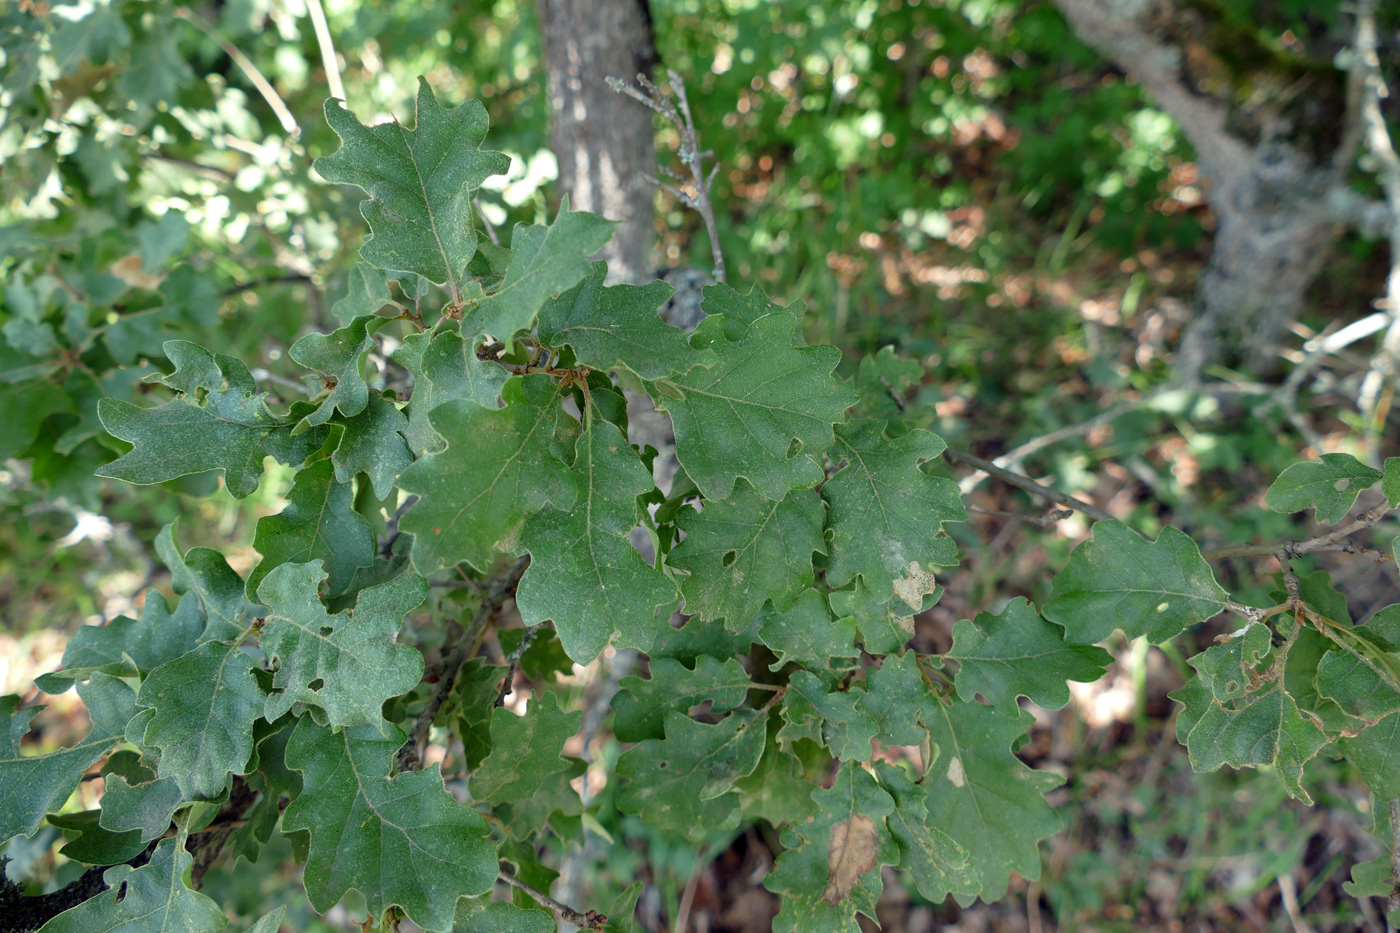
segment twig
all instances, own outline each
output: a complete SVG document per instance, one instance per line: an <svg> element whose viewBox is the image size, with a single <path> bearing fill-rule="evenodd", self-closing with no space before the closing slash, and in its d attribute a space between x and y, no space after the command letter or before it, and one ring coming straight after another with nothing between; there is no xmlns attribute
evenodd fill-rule
<svg viewBox="0 0 1400 933"><path fill-rule="evenodd" d="M1388 899L1387 914L1391 914L1400 909L1400 800L1392 800L1390 804L1390 812L1392 835L1392 851L1391 855L1393 887Z"/></svg>
<svg viewBox="0 0 1400 933"><path fill-rule="evenodd" d="M974 505L965 504L965 509L970 512L1008 518L1015 521L1022 521L1032 523L1044 527L1050 527L1074 514L1072 509L1061 509L1044 516L1031 515L1024 513L982 508Z"/></svg>
<svg viewBox="0 0 1400 933"><path fill-rule="evenodd" d="M718 237L717 223L709 193L719 167L717 162L707 176L702 163L707 153L701 150L698 135L683 81L675 69L668 69L669 91L657 87L643 74L637 74L638 89L615 77L607 77L607 82L614 91L630 97L657 113L674 125L680 136L679 157L692 176L684 182L694 188L694 195L649 175L649 180L676 196L683 204L699 213L703 220L710 242L714 264L714 278L721 283L726 282L726 267Z"/></svg>
<svg viewBox="0 0 1400 933"><path fill-rule="evenodd" d="M487 627L510 598L529 564L529 556L518 559L506 570L489 581L483 594L481 604L469 625L437 666L439 676L423 709L415 719L410 734L410 739L399 751L395 759L399 771L416 770L422 765L422 756L433 721L455 684L460 668L477 646Z"/></svg>
<svg viewBox="0 0 1400 933"><path fill-rule="evenodd" d="M307 0L308 13L316 36L326 74L328 89L332 98L344 101L346 96L334 47L325 14L320 0Z"/></svg>
<svg viewBox="0 0 1400 933"><path fill-rule="evenodd" d="M400 520L407 510L417 503L418 495L409 495L398 507L395 512L386 523L384 540L380 547L380 557L388 560L392 555L392 550L401 534L399 527Z"/></svg>
<svg viewBox="0 0 1400 933"><path fill-rule="evenodd" d="M263 97L277 117L284 131L289 134L299 134L300 128L289 109L276 90L260 72L256 65L214 27L187 7L178 7L172 15L189 22L220 46L224 51L240 68Z"/></svg>
<svg viewBox="0 0 1400 933"><path fill-rule="evenodd" d="M1122 415L1157 401L1169 395L1188 391L1200 395L1227 395L1265 393L1269 390L1258 383L1222 383L1210 386L1196 386L1188 390L1175 387L1168 387L1137 398L1119 403L1085 421L1060 428L1026 442L991 461L995 466L1016 469L1031 455L1058 442L1089 433L1098 427L1112 422ZM959 484L964 495L973 491L989 474L982 470L965 478Z"/></svg>
<svg viewBox="0 0 1400 933"><path fill-rule="evenodd" d="M686 933L694 899L701 876L707 864L702 860L703 850L696 852L694 867L684 889L678 908L674 929L675 933Z"/></svg>
<svg viewBox="0 0 1400 933"><path fill-rule="evenodd" d="M944 450L943 455L946 459L979 469L992 476L1035 495L1040 496L1067 508L1082 512L1098 521L1117 521L1112 515L1101 509L1077 498L1042 485L1029 477L1009 471L988 460L950 448Z"/></svg>
<svg viewBox="0 0 1400 933"><path fill-rule="evenodd" d="M298 283L314 284L311 276L300 274L285 274L287 275L274 276L255 280L223 289L220 293L220 298L227 298L245 291L262 287L268 285Z"/></svg>
<svg viewBox="0 0 1400 933"><path fill-rule="evenodd" d="M498 880L525 893L542 905L553 910L569 922L588 929L599 929L607 922L607 917L593 910L583 913L525 884L514 877L503 872L498 872Z"/></svg>
<svg viewBox="0 0 1400 933"><path fill-rule="evenodd" d="M270 382L290 389L304 395L310 394L306 386L296 381L272 372L264 368L259 367L251 370L250 375L258 382Z"/></svg>
<svg viewBox="0 0 1400 933"><path fill-rule="evenodd" d="M476 216L480 219L486 233L492 244L499 247L501 245L499 237L495 227L485 215L481 208L479 196L473 202Z"/></svg>

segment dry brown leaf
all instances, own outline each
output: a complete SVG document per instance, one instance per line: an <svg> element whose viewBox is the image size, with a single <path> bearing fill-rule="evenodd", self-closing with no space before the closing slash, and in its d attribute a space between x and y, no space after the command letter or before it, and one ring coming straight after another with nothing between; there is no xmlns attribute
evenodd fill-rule
<svg viewBox="0 0 1400 933"><path fill-rule="evenodd" d="M114 277L128 286L150 290L158 288L164 278L164 274L148 274L143 272L143 258L138 254L129 254L114 262L109 270Z"/></svg>
<svg viewBox="0 0 1400 933"><path fill-rule="evenodd" d="M851 819L839 822L833 826L828 855L830 879L821 897L829 904L834 905L847 898L864 873L877 866L878 840L875 824L871 817L863 814L855 814Z"/></svg>

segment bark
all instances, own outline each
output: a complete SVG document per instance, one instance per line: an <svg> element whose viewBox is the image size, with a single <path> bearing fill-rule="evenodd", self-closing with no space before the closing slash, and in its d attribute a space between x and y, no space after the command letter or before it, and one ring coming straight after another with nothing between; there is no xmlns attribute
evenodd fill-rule
<svg viewBox="0 0 1400 933"><path fill-rule="evenodd" d="M1206 363L1243 361L1258 373L1276 368L1278 342L1302 310L1306 289L1318 272L1335 234L1341 190L1356 150L1356 134L1343 131L1355 123L1345 76L1333 67L1280 56L1246 32L1221 25L1205 0L1054 0L1079 35L1140 83L1156 105L1172 116L1196 151L1207 200L1218 218L1213 254L1196 296L1197 315L1183 337L1176 364L1181 379L1194 383Z"/></svg>
<svg viewBox="0 0 1400 933"><path fill-rule="evenodd" d="M610 76L633 82L638 72L649 75L656 62L648 0L538 0L549 76L551 144L558 161L562 193L569 196L572 208L596 213L621 222L612 240L597 257L609 261L609 282L636 282L651 278L650 254L654 239L653 202L656 161L651 112L610 89L604 80Z"/></svg>

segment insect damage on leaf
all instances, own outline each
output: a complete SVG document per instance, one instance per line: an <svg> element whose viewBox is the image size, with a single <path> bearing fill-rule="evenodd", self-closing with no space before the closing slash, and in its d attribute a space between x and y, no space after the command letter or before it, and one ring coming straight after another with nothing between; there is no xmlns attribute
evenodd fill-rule
<svg viewBox="0 0 1400 933"><path fill-rule="evenodd" d="M908 565L908 576L893 582L894 591L906 604L917 612L921 609L924 595L935 593L937 588L935 576L932 572L924 571L916 561L910 561Z"/></svg>
<svg viewBox="0 0 1400 933"><path fill-rule="evenodd" d="M850 819L839 822L833 826L828 851L829 881L822 893L823 900L830 905L834 905L847 898L863 874L876 868L879 842L874 821L866 814L854 814Z"/></svg>

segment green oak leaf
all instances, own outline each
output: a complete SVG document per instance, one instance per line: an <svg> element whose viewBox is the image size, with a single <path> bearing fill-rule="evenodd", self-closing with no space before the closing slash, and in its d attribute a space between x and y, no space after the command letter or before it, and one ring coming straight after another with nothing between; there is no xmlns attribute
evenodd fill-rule
<svg viewBox="0 0 1400 933"><path fill-rule="evenodd" d="M1352 736L1343 736L1337 740L1337 748L1358 771L1378 802L1400 799L1400 712L1390 714Z"/></svg>
<svg viewBox="0 0 1400 933"><path fill-rule="evenodd" d="M893 582L909 575L911 561L925 566L957 564L957 545L941 531L943 522L967 520L957 485L950 480L926 475L919 467L939 455L947 446L935 435L920 429L893 439L885 437L883 421L858 421L836 427L830 458L847 464L822 486L822 496L828 505L827 527L831 533L830 558L826 577L833 587L845 586L860 575L877 599L891 593Z"/></svg>
<svg viewBox="0 0 1400 933"><path fill-rule="evenodd" d="M1300 711L1305 715L1316 717L1326 734L1357 733L1366 724L1346 713L1337 703L1322 696L1317 687L1317 673L1322 658L1339 649L1335 642L1314 628L1305 626L1298 634L1287 654L1284 672L1284 689L1294 700ZM1186 735L1189 731L1178 724L1178 735Z"/></svg>
<svg viewBox="0 0 1400 933"><path fill-rule="evenodd" d="M405 615L420 605L429 593L426 581L414 574L407 574L394 581L362 590L353 609L329 615L317 594L325 575L320 560L302 564L282 564L268 575L258 590L259 601L269 609L259 640L267 658L280 661L263 715L270 723L301 704L321 709L330 725L336 727L380 722L383 702L413 689L423 674L423 656L414 648L394 642Z"/></svg>
<svg viewBox="0 0 1400 933"><path fill-rule="evenodd" d="M501 697L505 678L510 668L505 665L491 665L476 657L466 662L458 673L448 706L453 712L451 725L463 745L466 768L474 771L492 750L491 721L496 700Z"/></svg>
<svg viewBox="0 0 1400 933"><path fill-rule="evenodd" d="M713 352L692 350L687 332L665 323L656 312L675 291L670 285L658 280L642 286L625 285L605 286L606 262L595 262L582 282L545 304L539 316L538 340L550 348L571 347L579 364L598 370L625 368L648 381L687 371L693 366L714 364Z"/></svg>
<svg viewBox="0 0 1400 933"><path fill-rule="evenodd" d="M755 320L739 340L730 343L722 334L723 316L708 318L693 333L691 345L698 349L713 348L718 360L713 366L696 366L684 374L664 380L657 406L671 415L680 464L708 500L729 498L738 477L743 476L766 498L782 499L788 491L816 485L824 476L819 457L833 441L833 425L845 419L845 412L857 398L833 373L841 354L834 347L793 347L791 338L797 321L789 312L775 312Z"/></svg>
<svg viewBox="0 0 1400 933"><path fill-rule="evenodd" d="M1342 887L1347 894L1355 898L1372 897L1388 897L1395 887L1395 874L1390 854L1386 853L1372 860L1353 864L1351 871L1351 880L1343 883Z"/></svg>
<svg viewBox="0 0 1400 933"><path fill-rule="evenodd" d="M674 710L665 717L665 739L640 742L617 759L616 774L627 782L618 794L617 805L622 812L638 814L649 826L683 834L694 843L713 833L722 833L737 826L740 814L740 795L732 790L734 781L751 773L759 763L766 743L767 715L753 711L735 711L716 724L701 724Z"/></svg>
<svg viewBox="0 0 1400 933"><path fill-rule="evenodd" d="M531 563L517 587L516 603L527 626L551 619L567 656L586 665L603 650L616 630L621 645L647 651L651 646L656 608L676 603L675 585L667 576L646 563L626 537L638 520L637 497L655 487L652 476L617 425L595 414L590 403L576 445L572 474L578 493L572 509L544 508L527 519L519 540L531 552Z"/></svg>
<svg viewBox="0 0 1400 933"><path fill-rule="evenodd" d="M741 705L754 685L741 663L734 657L723 659L703 655L696 659L692 670L675 659L655 659L650 662L649 679L632 676L622 678L618 683L620 690L613 696L614 736L622 743L664 738L665 716L671 712L684 712L706 700L711 701L711 711L717 714L727 712Z"/></svg>
<svg viewBox="0 0 1400 933"><path fill-rule="evenodd" d="M349 325L358 317L374 314L386 305L395 304L388 286L387 278L382 270L362 260L354 265L347 275L347 293L333 304L331 312L342 325Z"/></svg>
<svg viewBox="0 0 1400 933"><path fill-rule="evenodd" d="M496 804L494 810L510 837L518 841L534 840L547 829L564 841L582 845L582 823L579 818L583 810L581 797L571 784L587 770L587 763L580 759L566 759L566 769L545 776L538 783L536 791L531 795L512 802Z"/></svg>
<svg viewBox="0 0 1400 933"><path fill-rule="evenodd" d="M787 308L777 304L754 285L747 294L740 294L737 290L725 283L716 283L703 287L701 308L707 316L722 316L722 335L731 342L739 341L752 323L768 314L786 312L791 314L796 322L800 318L806 307L799 301ZM794 345L798 345L800 332L793 330Z"/></svg>
<svg viewBox="0 0 1400 933"><path fill-rule="evenodd" d="M470 787L473 798L491 803L503 803L527 799L536 794L545 779L569 769L574 763L560 754L566 740L577 733L582 721L582 710L572 713L561 711L555 694L545 693L529 705L524 715L517 715L502 707L494 709L491 719L491 752L471 776Z"/></svg>
<svg viewBox="0 0 1400 933"><path fill-rule="evenodd" d="M320 425L329 420L337 410L345 417L352 417L364 411L368 402L369 392L360 370L363 357L375 344L369 326L379 324L379 319L371 315L356 317L346 325L329 334L310 333L293 343L288 352L295 362L320 374L317 378L328 392L313 412L306 416L306 425Z"/></svg>
<svg viewBox="0 0 1400 933"><path fill-rule="evenodd" d="M1387 503L1392 509L1400 506L1400 457L1391 457L1386 459L1383 465L1383 474L1381 482L1382 492L1386 499Z"/></svg>
<svg viewBox="0 0 1400 933"><path fill-rule="evenodd" d="M110 831L100 826L101 810L88 810L74 813L50 814L46 819L48 824L61 830L68 841L59 852L69 859L91 865L107 866L127 862L142 852L148 843L142 841L139 830L120 832Z"/></svg>
<svg viewBox="0 0 1400 933"><path fill-rule="evenodd" d="M1348 453L1321 454L1320 462L1306 462L1294 464L1283 471L1265 493L1265 503L1270 509L1280 512L1298 512L1313 507L1318 522L1335 523L1345 517L1361 492L1383 478L1382 472L1367 466Z"/></svg>
<svg viewBox="0 0 1400 933"><path fill-rule="evenodd" d="M1039 841L1061 830L1060 819L1043 795L1062 783L1060 776L1028 768L1012 754L1011 747L1034 722L1029 713L1007 716L990 707L964 701L948 702L928 696L920 716L940 754L923 781L926 810L953 842L969 853L969 865L977 884L976 889L952 892L970 897L974 893L990 904L1004 897L1012 870L1029 880L1038 879L1040 871Z"/></svg>
<svg viewBox="0 0 1400 933"><path fill-rule="evenodd" d="M163 595L155 589L147 590L140 621L121 616L103 625L84 625L78 629L65 647L62 661L64 670L36 678L35 684L46 693L55 694L65 691L77 680L84 680L97 671L117 677L128 677L146 673L194 649L206 623L196 600L182 600L176 612L172 614Z"/></svg>
<svg viewBox="0 0 1400 933"><path fill-rule="evenodd" d="M185 837L181 834L158 844L149 862L136 870L127 865L115 865L104 872L105 890L52 918L40 928L40 933L148 933L153 930L174 933L214 933L227 926L228 921L215 901L189 887L186 880L193 864L193 858L184 848Z"/></svg>
<svg viewBox="0 0 1400 933"><path fill-rule="evenodd" d="M486 408L495 409L499 406L502 389L508 374L499 363L478 359L474 341L468 341L449 331L434 337L429 333L410 334L392 356L393 360L408 369L414 378L413 394L408 406L408 426L404 433L410 448L416 454L436 452L444 448L443 440L433 428L428 415L433 409L453 399L464 398L474 401Z"/></svg>
<svg viewBox="0 0 1400 933"><path fill-rule="evenodd" d="M1334 650L1323 655L1317 666L1317 691L1320 696L1334 702L1349 715L1368 723L1374 723L1400 709L1400 694L1394 686L1395 674L1385 671L1375 662L1347 650Z"/></svg>
<svg viewBox="0 0 1400 933"><path fill-rule="evenodd" d="M835 692L828 693L825 685L811 672L803 670L794 673L789 682L789 698L803 702L784 705L784 716L795 724L802 725L802 720L817 716L822 720L822 733L833 756L843 760L869 761L872 753L871 744L879 729L877 723L862 709L863 691ZM915 744L923 738L921 734L915 742L906 744Z"/></svg>
<svg viewBox="0 0 1400 933"><path fill-rule="evenodd" d="M772 929L786 933L859 933L858 913L874 919L876 904L883 890L880 866L896 864L900 856L886 820L894 811L893 799L866 769L847 761L837 773L833 785L812 794L818 808L814 821L785 830L781 838L786 848L763 883L769 890L782 895L782 907Z"/></svg>
<svg viewBox="0 0 1400 933"><path fill-rule="evenodd" d="M146 725L141 745L161 749L158 773L161 778L173 778L187 799L212 799L224 791L229 775L243 773L253 749L253 720L262 714L267 698L257 683L252 656L233 646L212 642L153 671L143 682L136 702L154 711Z"/></svg>
<svg viewBox="0 0 1400 933"><path fill-rule="evenodd" d="M154 379L179 392L180 397L155 407L143 408L115 399L102 399L97 410L104 427L115 436L134 445L131 451L100 468L96 474L145 486L193 473L223 469L226 487L235 498L244 498L257 488L266 455L290 465L299 464L324 443L328 430L325 425L294 435L293 430L307 406L299 403L285 419L272 415L245 365L232 357L212 353L193 343L173 339L164 344L165 355L175 363L175 372Z"/></svg>
<svg viewBox="0 0 1400 933"><path fill-rule="evenodd" d="M410 421L393 403L377 393L371 393L366 408L358 415L344 420L342 437L331 458L337 483L349 484L357 473L365 473L370 479L375 497L383 501L392 493L395 480L414 460L404 436Z"/></svg>
<svg viewBox="0 0 1400 933"><path fill-rule="evenodd" d="M452 933L555 933L557 926L551 914L535 909L526 909L501 901L479 904L463 900L457 907Z"/></svg>
<svg viewBox="0 0 1400 933"><path fill-rule="evenodd" d="M498 550L515 551L517 533L525 517L550 502L560 509L572 508L576 490L569 467L550 453L557 420L561 417L560 394L545 375L532 375L508 379L501 392L507 404L504 409L489 409L467 399L455 399L432 410L432 425L448 442L446 450L422 457L399 477L400 488L421 498L401 519L400 530L414 535L412 555L414 567L424 574L465 561L478 569L489 568Z"/></svg>
<svg viewBox="0 0 1400 933"><path fill-rule="evenodd" d="M1067 566L1054 577L1052 599L1041 608L1044 617L1064 628L1068 644L1095 644L1120 629L1131 639L1144 635L1154 644L1162 643L1192 625L1208 620L1224 608L1227 597L1193 541L1175 528L1165 527L1155 543L1146 541L1122 523L1105 521L1094 524L1092 538L1075 549Z"/></svg>
<svg viewBox="0 0 1400 933"><path fill-rule="evenodd" d="M789 609L799 593L813 582L812 553L825 551L822 530L825 513L820 497L812 490L795 490L778 499L766 498L747 483L735 483L730 497L705 500L703 511L684 508L675 521L686 536L669 554L667 565L690 574L680 582L687 613L697 614L706 621L723 621L732 632L746 629L769 598L780 611Z"/></svg>
<svg viewBox="0 0 1400 933"><path fill-rule="evenodd" d="M230 567L222 553L209 548L196 547L182 554L176 541L177 522L172 522L162 528L155 541L157 554L170 571L174 592L195 601L205 620L205 627L199 641L229 641L239 637L244 632L244 583Z"/></svg>
<svg viewBox="0 0 1400 933"><path fill-rule="evenodd" d="M822 594L813 588L801 592L791 608L782 613L766 608L758 614L759 637L778 657L769 669L776 671L789 663L797 663L810 670L828 670L836 659L847 662L839 666L850 667L849 659L859 658L860 651L855 645L856 633L854 620L850 618L835 620Z"/></svg>
<svg viewBox="0 0 1400 933"><path fill-rule="evenodd" d="M1303 765L1330 741L1315 721L1301 714L1294 700L1276 680L1254 691L1241 665L1250 666L1250 658L1258 656L1241 636L1188 659L1198 676L1170 696L1184 707L1178 715L1177 737L1187 746L1193 769L1199 772L1213 771L1226 764L1235 769L1272 764L1290 795L1310 804L1312 800L1302 785Z"/></svg>
<svg viewBox="0 0 1400 933"><path fill-rule="evenodd" d="M100 824L102 828L114 832L138 831L143 844L163 834L169 827L175 811L186 800L177 783L173 778L162 778L151 782L132 785L122 775L108 774L105 779L105 788L101 804Z"/></svg>
<svg viewBox="0 0 1400 933"><path fill-rule="evenodd" d="M887 818L889 829L900 851L899 868L909 871L920 894L934 903L940 903L951 893L974 898L979 889L976 875L970 864L970 854L936 825L936 816L927 812L925 789L911 780L903 768L881 761L876 766L880 783L895 801L894 810Z"/></svg>
<svg viewBox="0 0 1400 933"><path fill-rule="evenodd" d="M105 756L122 736L135 710L135 693L122 680L96 672L87 683L78 685L78 692L88 709L93 726L86 737L72 746L41 755L23 755L20 743L42 706L19 710L20 697L12 695L0 697L0 715L3 719L3 728L0 732L0 840L7 841L16 835L31 836L46 815L59 809L78 785L85 771Z"/></svg>
<svg viewBox="0 0 1400 933"><path fill-rule="evenodd" d="M812 794L817 788L804 777L802 761L794 754L782 748L775 730L770 728L767 742L760 762L752 773L735 781L733 786L741 797L741 818L747 821L762 819L775 826L791 823L802 823L816 812L816 804L812 799Z"/></svg>
<svg viewBox="0 0 1400 933"><path fill-rule="evenodd" d="M902 420L905 414L904 398L907 391L921 382L925 371L917 361L909 360L897 355L893 346L884 346L874 356L866 356L861 359L854 387L859 397L858 412L863 417L896 422Z"/></svg>
<svg viewBox="0 0 1400 933"><path fill-rule="evenodd" d="M282 512L258 519L253 546L263 557L247 579L247 592L251 600L268 573L284 564L320 560L327 574L326 595L333 596L345 592L358 568L371 566L375 556L375 535L369 524L354 508L354 490L350 484L337 481L331 460L320 460L296 473L293 485L286 495L289 504Z"/></svg>
<svg viewBox="0 0 1400 933"><path fill-rule="evenodd" d="M927 733L917 725L917 705L911 698L921 697L926 687L914 653L908 652L902 655L887 656L878 669L872 667L867 674L868 690L858 698L857 706L876 726L875 738L885 746L918 746L927 741Z"/></svg>
<svg viewBox="0 0 1400 933"><path fill-rule="evenodd" d="M458 898L483 894L492 889L498 872L495 845L489 840L490 828L480 813L457 802L444 788L438 765L390 776L395 754L408 737L397 726L384 722L353 726L335 733L303 717L295 728L286 752L287 765L303 773L303 791L283 813L284 832L309 831L310 849L303 879L308 899L317 912L325 913L353 887L363 893L371 916L381 916L391 905L402 908L410 920L429 931L450 931Z"/></svg>
<svg viewBox="0 0 1400 933"><path fill-rule="evenodd" d="M1024 598L1013 599L999 614L979 613L974 621L960 620L954 630L952 648L944 655L959 662L956 685L960 698L971 703L978 692L1008 717L1017 715L1017 696L1024 696L1047 710L1062 709L1070 699L1067 681L1092 682L1102 677L1113 657L1099 647L1066 644L1062 628L1044 620Z"/></svg>
<svg viewBox="0 0 1400 933"><path fill-rule="evenodd" d="M359 252L367 262L382 269L419 275L437 284L446 284L456 301L466 292L466 267L478 247L471 199L486 178L509 171L509 157L480 148L488 129L487 111L479 101L468 101L454 108L441 107L426 80L420 77L416 108L416 129L408 130L396 121L365 127L339 100L325 103L325 118L343 142L340 150L316 160L313 168L328 181L359 186L370 196L359 205L372 231Z"/></svg>
<svg viewBox="0 0 1400 933"><path fill-rule="evenodd" d="M602 248L612 236L614 223L589 213L571 211L565 197L553 223L547 226L518 224L513 228L510 265L500 286L463 319L461 334L473 336L486 333L500 340L508 340L519 331L531 329L540 310L549 298L571 288L590 272L589 257Z"/></svg>
<svg viewBox="0 0 1400 933"><path fill-rule="evenodd" d="M848 620L854 623L866 651L877 656L899 653L915 634L914 616L935 604L943 592L942 586L936 586L933 591L919 593L921 601L918 609L911 607L901 595L878 600L865 585L863 579L858 579L854 589L832 592L829 597L833 612L841 622Z"/></svg>

